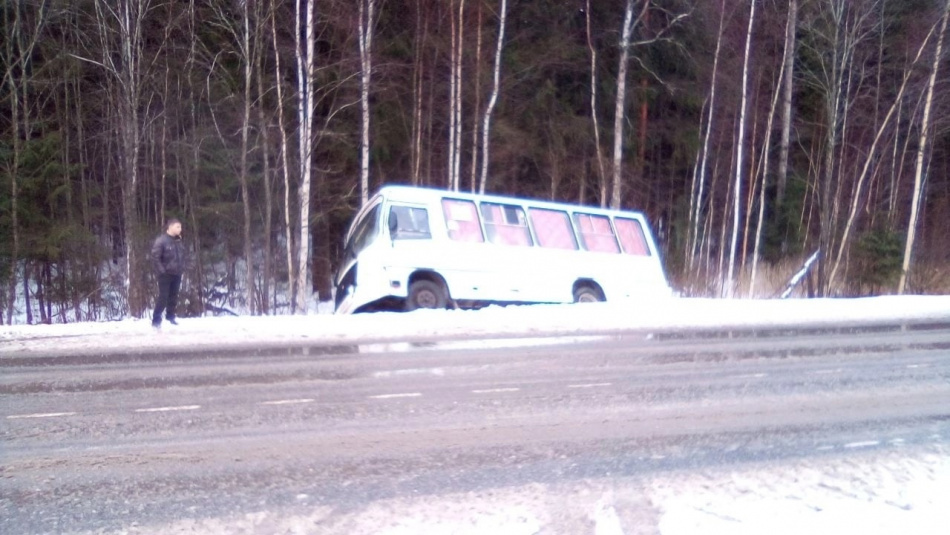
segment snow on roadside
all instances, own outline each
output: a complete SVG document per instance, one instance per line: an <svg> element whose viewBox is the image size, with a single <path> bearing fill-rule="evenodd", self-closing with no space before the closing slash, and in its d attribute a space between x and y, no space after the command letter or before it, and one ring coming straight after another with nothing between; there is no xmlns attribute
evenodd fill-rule
<svg viewBox="0 0 950 535"><path fill-rule="evenodd" d="M567 533L582 535L781 535L858 533L865 535L913 534L934 535L946 533L950 520L950 452L938 445L911 451L896 450L872 452L862 455L808 457L793 461L684 470L643 476L612 479L591 478L553 484L532 483L515 487L491 488L441 495L417 495L374 501L363 506L339 510L316 504L308 507L309 495L298 495L298 506L289 511L260 511L225 517L183 520L160 526L136 526L119 531L124 534L160 533L168 535L186 534L318 533L322 535L453 535Z"/></svg>
<svg viewBox="0 0 950 535"><path fill-rule="evenodd" d="M113 349L178 348L220 348L254 344L321 344L367 342L394 342L418 339L445 339L466 340L510 337L517 338L608 334L620 331L642 331L697 328L783 327L804 321L814 326L837 325L844 321L871 323L900 319L910 321L950 321L950 296L885 296L859 299L735 300L678 298L639 303L594 303L579 305L550 305L495 307L474 311L448 310L422 310L407 314L387 313L347 316L324 314L305 316L258 316L181 318L177 327L166 323L160 332L154 332L147 320L135 319L113 322L0 326L0 356L51 351L92 351Z"/></svg>
<svg viewBox="0 0 950 535"><path fill-rule="evenodd" d="M699 474L687 473L654 483L654 502L662 512L658 525L662 535L690 535L700 533L714 533L718 535L858 533L866 535L904 533L919 535L942 534L947 532L950 520L950 453L940 446L924 453L907 453L896 451L839 459L835 461L810 458L785 463L780 470L762 468Z"/></svg>

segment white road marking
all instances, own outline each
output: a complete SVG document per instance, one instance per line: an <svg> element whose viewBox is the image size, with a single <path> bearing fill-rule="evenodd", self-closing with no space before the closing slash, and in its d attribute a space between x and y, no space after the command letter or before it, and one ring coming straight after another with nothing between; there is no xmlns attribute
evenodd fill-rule
<svg viewBox="0 0 950 535"><path fill-rule="evenodd" d="M824 445L826 446L821 446L815 449L818 451L829 451L835 449L835 446L829 445Z"/></svg>
<svg viewBox="0 0 950 535"><path fill-rule="evenodd" d="M300 404L309 403L315 400L306 398L304 399L291 399L268 401L260 402L259 405L279 405L296 404Z"/></svg>
<svg viewBox="0 0 950 535"><path fill-rule="evenodd" d="M862 442L855 442L843 445L845 446L842 447L851 449L858 448L871 447L879 445L881 443L878 441L864 441Z"/></svg>
<svg viewBox="0 0 950 535"><path fill-rule="evenodd" d="M411 368L407 369L402 369L387 371L381 371L372 373L374 378L382 378L398 376L413 375L427 375L444 376L445 374L444 370L440 368Z"/></svg>
<svg viewBox="0 0 950 535"><path fill-rule="evenodd" d="M580 384L568 385L568 388L588 388L603 387L610 386L613 384L608 382L609 383L598 383Z"/></svg>
<svg viewBox="0 0 950 535"><path fill-rule="evenodd" d="M749 374L733 376L736 378L744 379L749 378L762 378L767 376L769 374L765 373L757 373L753 374Z"/></svg>
<svg viewBox="0 0 950 535"><path fill-rule="evenodd" d="M496 393L511 392L515 392L520 390L520 388L497 388L493 389L472 390L472 393L482 394L487 393Z"/></svg>
<svg viewBox="0 0 950 535"><path fill-rule="evenodd" d="M930 367L930 364L913 364L905 366L909 369L923 368L927 368Z"/></svg>
<svg viewBox="0 0 950 535"><path fill-rule="evenodd" d="M187 405L185 406L177 406L159 407L151 408L137 409L134 411L140 413L153 412L167 412L178 411L195 410L200 408L200 405Z"/></svg>
<svg viewBox="0 0 950 535"><path fill-rule="evenodd" d="M419 393L401 393L397 394L390 394L369 396L369 398L374 399L383 399L402 398L419 397L423 394Z"/></svg>
<svg viewBox="0 0 950 535"><path fill-rule="evenodd" d="M842 369L833 369L829 370L817 370L811 373L816 374L826 374L839 373L843 371Z"/></svg>
<svg viewBox="0 0 950 535"><path fill-rule="evenodd" d="M37 413L33 414L13 415L9 415L5 418L10 419L16 419L39 418L47 418L69 416L78 414L74 412L60 412L58 413Z"/></svg>

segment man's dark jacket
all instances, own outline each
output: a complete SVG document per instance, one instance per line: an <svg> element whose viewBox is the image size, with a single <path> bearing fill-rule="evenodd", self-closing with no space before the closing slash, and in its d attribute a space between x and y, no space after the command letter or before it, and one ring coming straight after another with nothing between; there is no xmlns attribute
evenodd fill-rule
<svg viewBox="0 0 950 535"><path fill-rule="evenodd" d="M157 274L161 274L182 275L186 266L185 250L181 237L173 237L166 233L162 233L154 242L151 252L151 256L154 268Z"/></svg>

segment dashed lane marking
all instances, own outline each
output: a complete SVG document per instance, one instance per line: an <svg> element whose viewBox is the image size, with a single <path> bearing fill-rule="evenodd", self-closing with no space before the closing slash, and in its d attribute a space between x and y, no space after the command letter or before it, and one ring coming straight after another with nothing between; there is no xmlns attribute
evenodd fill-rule
<svg viewBox="0 0 950 535"><path fill-rule="evenodd" d="M567 388L578 388L576 389L585 388L591 388L611 386L613 384L608 382L606 383L598 383L578 384L568 385Z"/></svg>
<svg viewBox="0 0 950 535"><path fill-rule="evenodd" d="M10 419L18 419L41 418L50 418L57 417L72 416L78 414L75 412L60 412L56 413L37 413L33 414L13 415L9 415L5 418Z"/></svg>
<svg viewBox="0 0 950 535"><path fill-rule="evenodd" d="M400 393L396 394L389 394L369 396L369 398L374 399L382 399L405 398L419 397L423 394L419 393Z"/></svg>
<svg viewBox="0 0 950 535"><path fill-rule="evenodd" d="M161 407L149 408L137 409L134 411L138 413L161 412L186 411L191 410L196 410L200 408L200 405L187 405L185 406L175 406Z"/></svg>
<svg viewBox="0 0 950 535"><path fill-rule="evenodd" d="M871 447L879 445L881 443L878 441L865 441L861 442L855 442L846 444L842 447L851 449L860 448Z"/></svg>
<svg viewBox="0 0 950 535"><path fill-rule="evenodd" d="M444 370L440 368L412 368L408 369L403 369L373 372L373 378L382 378L403 376L412 375L427 375L444 376L445 374Z"/></svg>
<svg viewBox="0 0 950 535"><path fill-rule="evenodd" d="M472 390L472 393L480 394L495 393L511 392L515 392L520 390L520 388L497 388L493 389L482 389Z"/></svg>
<svg viewBox="0 0 950 535"><path fill-rule="evenodd" d="M280 405L301 404L310 403L314 401L314 399L304 398L306 399L289 399L268 401L260 402L259 405Z"/></svg>

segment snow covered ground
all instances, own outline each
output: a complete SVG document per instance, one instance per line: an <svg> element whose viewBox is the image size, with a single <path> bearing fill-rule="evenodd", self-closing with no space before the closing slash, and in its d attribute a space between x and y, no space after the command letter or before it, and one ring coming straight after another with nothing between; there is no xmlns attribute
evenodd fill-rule
<svg viewBox="0 0 950 535"><path fill-rule="evenodd" d="M576 535L826 535L856 534L867 535L945 535L950 524L950 450L937 446L927 450L861 453L843 459L817 457L787 462L781 465L756 465L683 471L626 479L590 479L555 485L536 484L439 496L411 496L377 501L365 508L340 512L329 506L314 506L309 513L289 514L258 512L219 518L189 519L160 527L164 535L204 534L223 535L267 533L349 535L531 535L557 533ZM134 526L117 532L125 534L157 533L153 528ZM306 504L310 497L300 494L297 499Z"/></svg>
<svg viewBox="0 0 950 535"><path fill-rule="evenodd" d="M329 520L330 511L316 508L310 516L271 517L258 515L187 522L167 527L167 533L308 533L318 521L329 533L444 534L526 534L558 532L558 515L575 518L576 533L604 535L659 533L663 535L712 534L891 533L942 534L950 531L950 451L945 437L934 436L932 446L903 449L899 443L862 453L863 444L841 445L842 456L828 455L788 461L781 465L759 464L657 474L635 481L581 481L568 488L513 488L450 496L401 499L379 502L353 516ZM571 337L690 328L723 329L758 327L776 328L804 322L817 327L848 322L870 324L896 320L950 322L950 296L909 296L858 299L758 300L675 299L638 306L603 303L572 306L495 307L477 311L421 311L405 314L182 318L178 327L167 325L157 334L146 319L101 323L0 326L0 358L54 352L72 353L163 348L217 349L244 345L352 343L385 348L409 341L433 338L458 342L515 338L531 344L545 337Z"/></svg>
<svg viewBox="0 0 950 535"><path fill-rule="evenodd" d="M132 319L114 322L0 326L0 356L55 351L71 353L168 348L217 349L250 345L298 345L343 343L370 344L395 343L434 339L464 341L512 338L568 337L626 332L648 332L683 329L740 329L753 327L774 328L804 323L818 327L850 322L863 324L884 323L897 319L909 321L950 321L950 296L885 296L859 299L733 300L673 298L637 305L609 303L507 307L491 307L476 311L418 311L408 314L393 313L347 316L320 314L305 316L260 316L181 318L178 327L165 323L160 332L155 332L147 319Z"/></svg>

